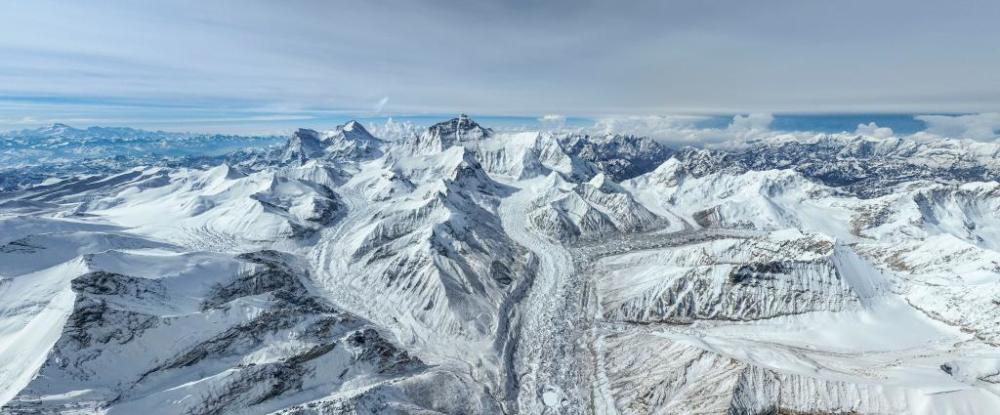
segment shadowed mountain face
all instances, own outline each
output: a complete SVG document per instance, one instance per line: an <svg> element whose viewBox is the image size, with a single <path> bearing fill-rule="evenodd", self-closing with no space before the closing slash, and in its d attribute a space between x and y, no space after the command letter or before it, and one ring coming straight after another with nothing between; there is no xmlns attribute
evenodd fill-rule
<svg viewBox="0 0 1000 415"><path fill-rule="evenodd" d="M0 190L0 413L215 414L466 413L507 414L802 414L991 413L1000 407L1000 317L994 311L1000 300L1000 145L951 140L921 141L829 133L793 142L777 136L712 148L672 148L638 135L494 131L463 115L402 137L382 140L354 121L327 131L299 130L275 148L206 157L148 158L114 150L115 158L4 172ZM18 148L55 148L67 137L79 137L81 148L151 143L155 134L126 129L78 129L60 125L19 134Z"/></svg>

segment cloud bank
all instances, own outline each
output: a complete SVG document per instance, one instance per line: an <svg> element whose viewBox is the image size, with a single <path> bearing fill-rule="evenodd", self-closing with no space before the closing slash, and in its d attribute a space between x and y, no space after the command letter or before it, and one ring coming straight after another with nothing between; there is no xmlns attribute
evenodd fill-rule
<svg viewBox="0 0 1000 415"><path fill-rule="evenodd" d="M886 127L879 127L874 121L866 124L859 124L854 134L878 138L891 138L894 134L893 129Z"/></svg>
<svg viewBox="0 0 1000 415"><path fill-rule="evenodd" d="M979 112L1000 109L1000 54L990 53L1000 35L1000 3L933 0L916 2L902 0L817 2L776 0L760 3L731 0L700 2L641 0L624 3L583 0L485 2L413 1L341 2L196 1L146 2L115 0L82 3L37 0L0 2L0 105L0 119L133 119L169 125L177 119L288 115L321 117L325 113L471 113L500 115L563 114L586 117L607 114L728 113L823 111Z"/></svg>
<svg viewBox="0 0 1000 415"><path fill-rule="evenodd" d="M926 132L932 134L948 137L961 138L968 138L983 141L990 141L1000 137L1000 113L981 113L955 116L939 115L922 115L915 118L927 124Z"/></svg>

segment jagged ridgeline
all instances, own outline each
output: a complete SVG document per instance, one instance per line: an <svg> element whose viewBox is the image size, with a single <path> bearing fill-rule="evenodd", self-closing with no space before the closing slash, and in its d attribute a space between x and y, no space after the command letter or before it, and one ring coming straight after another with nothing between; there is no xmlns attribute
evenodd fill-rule
<svg viewBox="0 0 1000 415"><path fill-rule="evenodd" d="M932 141L825 133L796 141L779 136L717 147L675 148L636 135L501 131L462 115L400 138L377 137L354 120L328 131L299 130L275 147L207 157L146 158L132 155L4 173L0 208L0 413L213 414L945 414L994 413L1000 403L1000 219L1000 144L949 140ZM128 129L74 129L56 126L35 134L52 144L72 135L107 144L147 136Z"/></svg>

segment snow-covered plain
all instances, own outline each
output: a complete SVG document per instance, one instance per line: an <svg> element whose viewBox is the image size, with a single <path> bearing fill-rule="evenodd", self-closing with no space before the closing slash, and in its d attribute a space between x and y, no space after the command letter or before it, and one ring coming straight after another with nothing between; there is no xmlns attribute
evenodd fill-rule
<svg viewBox="0 0 1000 415"><path fill-rule="evenodd" d="M377 138L355 121L324 132L299 130L279 149L229 158L224 164L135 166L83 175L74 170L0 194L0 413L214 414L445 413L602 414L990 414L1000 409L1000 145L945 139L936 141L843 134L759 137L723 147L672 149L642 137L541 132L501 133L463 116L393 139Z"/></svg>

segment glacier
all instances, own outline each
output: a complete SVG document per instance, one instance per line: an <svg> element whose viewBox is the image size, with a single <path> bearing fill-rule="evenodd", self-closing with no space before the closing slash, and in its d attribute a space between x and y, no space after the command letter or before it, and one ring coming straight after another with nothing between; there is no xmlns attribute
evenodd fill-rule
<svg viewBox="0 0 1000 415"><path fill-rule="evenodd" d="M464 115L424 128L381 137L354 120L326 131L301 129L284 139L169 135L126 129L75 129L62 125L0 137L10 167L16 158L44 152L42 165L0 171L0 414L363 414L983 414L1000 412L1000 142L920 137L877 137L852 133L774 133L716 145L674 147L627 132L495 131ZM161 157L143 156L165 139L195 143ZM66 142L89 148L104 158L83 160Z"/></svg>

